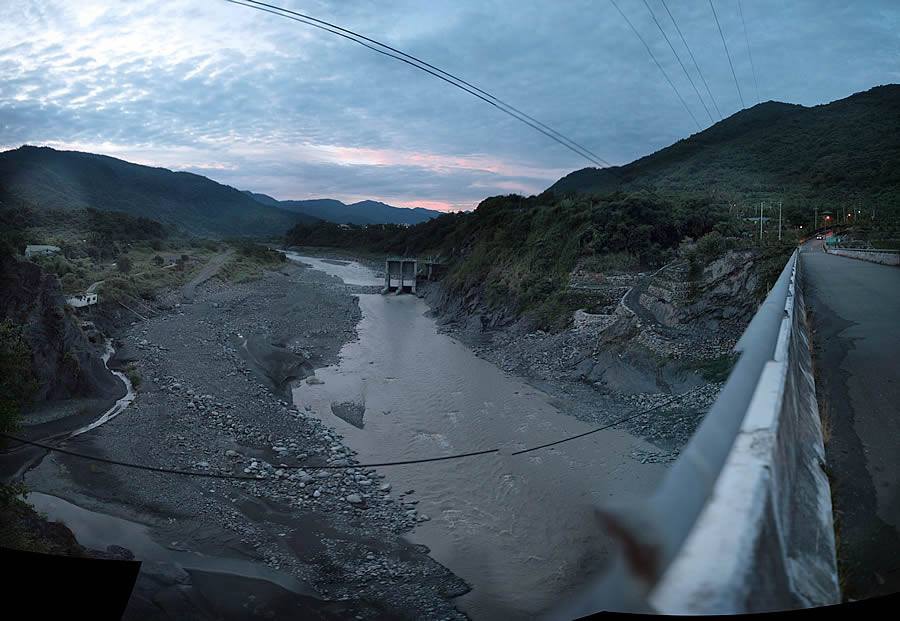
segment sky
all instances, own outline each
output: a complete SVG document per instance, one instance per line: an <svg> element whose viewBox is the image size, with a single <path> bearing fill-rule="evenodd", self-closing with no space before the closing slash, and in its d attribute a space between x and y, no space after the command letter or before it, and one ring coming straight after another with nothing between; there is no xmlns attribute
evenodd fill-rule
<svg viewBox="0 0 900 621"><path fill-rule="evenodd" d="M221 0L0 0L0 151L28 144L105 154L138 163L198 173L227 184L284 199L335 198L349 202L370 198L401 206L447 210L472 209L487 195L539 193L562 175L593 164L487 104L427 74L318 29ZM769 100L817 106L878 85L900 82L900 1L713 0L734 69L734 77L707 0L615 0L649 46L697 121L693 120L645 48L610 0L545 2L519 0L393 1L267 0L376 38L459 76L561 132L613 164L623 164L682 139L720 119L752 105ZM675 48L700 95L696 93L651 16L651 10ZM710 89L710 97L666 10L673 15Z"/></svg>

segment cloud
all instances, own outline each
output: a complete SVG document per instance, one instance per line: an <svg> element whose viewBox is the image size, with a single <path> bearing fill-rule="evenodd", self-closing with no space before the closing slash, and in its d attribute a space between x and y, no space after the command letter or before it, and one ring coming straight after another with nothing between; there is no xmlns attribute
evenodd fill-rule
<svg viewBox="0 0 900 621"><path fill-rule="evenodd" d="M335 197L344 200L373 198L398 204L469 208L491 193L539 192L562 174L590 163L480 101L428 75L355 44L285 19L226 3L197 0L176 3L34 0L0 6L0 145L39 144L99 152L142 163L195 171L226 183L283 198ZM626 163L697 131L645 50L615 10L605 2L525 3L503 0L446 4L412 2L342 3L321 0L305 10L396 45L486 89L569 136L611 162ZM892 1L849 7L835 0L796 2L787 7L771 0L743 4L761 98L815 105L897 78L898 8ZM741 102L710 11L704 3L670 3L669 7L692 48L719 108L725 116L738 110ZM642 2L619 1L699 119L710 122ZM747 105L756 102L756 88L736 3L722 1L717 10ZM648 2L686 62L686 53L659 0ZM686 66L700 84L691 62Z"/></svg>

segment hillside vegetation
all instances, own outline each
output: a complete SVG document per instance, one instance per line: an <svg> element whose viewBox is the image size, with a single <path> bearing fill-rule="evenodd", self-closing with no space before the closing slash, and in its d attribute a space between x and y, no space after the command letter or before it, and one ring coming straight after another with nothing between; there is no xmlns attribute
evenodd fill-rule
<svg viewBox="0 0 900 621"><path fill-rule="evenodd" d="M882 86L827 104L810 108L768 101L740 112L695 135L624 166L607 169L586 168L567 175L551 186L550 191L560 196L576 193L598 193L646 188L664 195L710 195L723 202L735 204L745 215L751 215L760 201L783 202L785 219L791 226L811 225L815 208L838 214L859 209L863 213L853 217L871 219L873 208L878 222L895 222L900 214L900 104L900 85Z"/></svg>
<svg viewBox="0 0 900 621"><path fill-rule="evenodd" d="M149 218L169 227L177 228L198 236L223 237L280 235L297 222L311 222L314 218L261 204L242 192L199 175L144 166L100 155L56 150L44 147L23 146L0 154L0 192L8 198L26 201L38 209L66 211L91 208L101 211L120 212L131 216Z"/></svg>
<svg viewBox="0 0 900 621"><path fill-rule="evenodd" d="M287 235L286 244L298 246L325 246L422 257L433 255L449 263L445 286L450 293L479 298L486 307L505 313L510 319L527 316L543 327L561 327L570 320L571 312L584 302L568 288L571 271L581 261L605 270L613 266L652 269L672 259L684 237L697 238L715 232L719 239L746 235L741 223L730 216L727 207L699 199L672 200L646 192L558 198L549 193L527 198L516 195L488 198L472 213L448 214L415 226L343 227L327 223L295 226Z"/></svg>

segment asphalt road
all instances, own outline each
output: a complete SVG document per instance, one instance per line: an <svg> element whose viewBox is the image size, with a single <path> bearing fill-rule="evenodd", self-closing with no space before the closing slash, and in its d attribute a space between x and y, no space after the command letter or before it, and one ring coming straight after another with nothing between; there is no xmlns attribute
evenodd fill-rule
<svg viewBox="0 0 900 621"><path fill-rule="evenodd" d="M826 445L838 529L839 561L845 598L855 599L900 591L900 268L888 266L823 253L821 241L812 241L803 246L801 260L805 296L814 334L817 390L824 417L830 422L831 436Z"/></svg>

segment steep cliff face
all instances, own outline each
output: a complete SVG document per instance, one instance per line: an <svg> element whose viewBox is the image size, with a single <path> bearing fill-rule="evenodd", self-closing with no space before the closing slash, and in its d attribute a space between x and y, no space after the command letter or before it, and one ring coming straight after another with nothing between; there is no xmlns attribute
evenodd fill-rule
<svg viewBox="0 0 900 621"><path fill-rule="evenodd" d="M640 305L651 313L657 322L669 328L689 327L696 331L713 331L724 332L736 339L746 326L756 309L758 302L755 295L760 277L757 252L749 251L730 251L703 266L700 274L693 278L689 274L689 266L685 261L678 262L642 283L639 298Z"/></svg>
<svg viewBox="0 0 900 621"><path fill-rule="evenodd" d="M0 317L22 327L32 353L32 368L39 387L33 398L37 401L61 400L76 397L112 397L121 392L121 383L106 369L97 347L90 342L81 330L79 320L66 307L57 276L44 272L37 264L12 258L0 259Z"/></svg>
<svg viewBox="0 0 900 621"><path fill-rule="evenodd" d="M477 333L516 326L523 330L531 326L527 319L518 317L512 304L502 305L486 303L483 285L474 286L462 292L450 291L439 283L429 283L420 289L436 316L442 324L455 324L472 333Z"/></svg>

